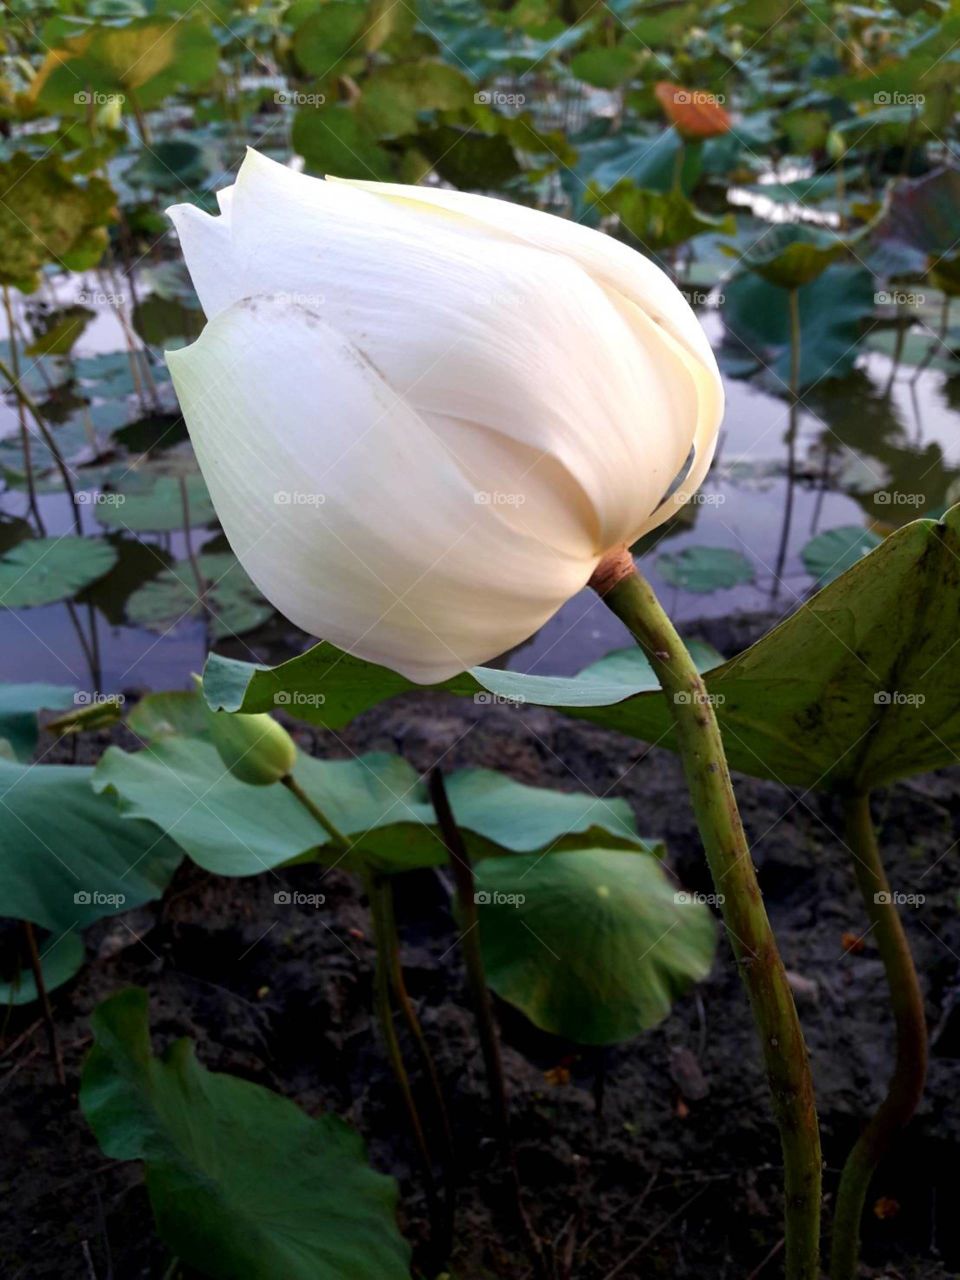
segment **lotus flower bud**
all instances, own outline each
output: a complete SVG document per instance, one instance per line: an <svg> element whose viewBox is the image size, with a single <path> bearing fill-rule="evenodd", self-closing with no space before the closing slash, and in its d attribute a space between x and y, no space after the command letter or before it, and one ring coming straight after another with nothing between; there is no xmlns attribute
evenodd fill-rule
<svg viewBox="0 0 960 1280"><path fill-rule="evenodd" d="M269 713L247 714L210 711L207 717L210 737L224 765L235 778L250 785L272 785L293 772L297 756L297 748L289 733ZM198 677L194 677L199 689L202 685Z"/></svg>
<svg viewBox="0 0 960 1280"><path fill-rule="evenodd" d="M641 254L597 231L526 207L445 189L313 179L249 151L234 186L220 193L218 218L185 204L169 210L208 322L195 344L166 356L202 471L231 546L262 593L301 629L419 682L436 682L492 658L528 638L587 582L606 551L634 541L667 519L701 484L713 456L724 399L716 362L696 316L668 277Z"/></svg>

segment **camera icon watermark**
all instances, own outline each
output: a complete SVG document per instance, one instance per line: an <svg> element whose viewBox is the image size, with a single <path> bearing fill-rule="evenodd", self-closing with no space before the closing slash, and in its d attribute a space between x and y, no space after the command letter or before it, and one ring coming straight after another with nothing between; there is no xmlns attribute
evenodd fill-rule
<svg viewBox="0 0 960 1280"><path fill-rule="evenodd" d="M680 705L704 705L719 706L724 704L726 700L725 694L719 693L715 694L703 691L689 690L680 690L673 695L674 703Z"/></svg>
<svg viewBox="0 0 960 1280"><path fill-rule="evenodd" d="M882 690L874 693L874 704L880 706L907 706L916 707L923 706L926 701L926 695L918 693L905 693L897 690L891 691Z"/></svg>
<svg viewBox="0 0 960 1280"><path fill-rule="evenodd" d="M678 503L718 507L724 505L726 501L726 495L722 493L700 491L690 492L680 489L675 494Z"/></svg>
<svg viewBox="0 0 960 1280"><path fill-rule="evenodd" d="M97 91L79 91L73 95L73 100L76 105L97 107L118 105L122 106L126 100L126 95L119 93L105 93Z"/></svg>
<svg viewBox="0 0 960 1280"><path fill-rule="evenodd" d="M898 289L877 291L874 295L874 305L892 305L900 307L920 307L926 304L926 294L916 291L910 291Z"/></svg>
<svg viewBox="0 0 960 1280"><path fill-rule="evenodd" d="M98 306L110 306L116 308L123 307L126 303L126 295L121 292L111 292L100 290L92 290L82 289L76 296L77 302L83 305Z"/></svg>
<svg viewBox="0 0 960 1280"><path fill-rule="evenodd" d="M273 96L273 101L276 106L291 105L297 107L319 107L326 104L326 95L317 93L305 93L288 89L276 91Z"/></svg>
<svg viewBox="0 0 960 1280"><path fill-rule="evenodd" d="M287 691L280 690L273 695L273 702L276 707L298 707L307 706L316 708L324 705L327 697L322 693L307 692L299 690Z"/></svg>
<svg viewBox="0 0 960 1280"><path fill-rule="evenodd" d="M287 506L294 506L317 507L324 505L325 501L325 494L316 492L292 491L274 491L273 500L276 505Z"/></svg>
<svg viewBox="0 0 960 1280"><path fill-rule="evenodd" d="M126 701L125 695L121 693L115 693L107 694L95 691L94 692L79 690L74 693L73 701L76 706L97 706L108 705L122 707Z"/></svg>
<svg viewBox="0 0 960 1280"><path fill-rule="evenodd" d="M476 491L473 496L474 503L478 505L503 506L511 506L518 507L524 505L526 501L526 495L522 493L514 493L498 491Z"/></svg>
<svg viewBox="0 0 960 1280"><path fill-rule="evenodd" d="M924 106L926 99L924 94L910 94L897 91L879 91L873 95L874 104L878 106Z"/></svg>
<svg viewBox="0 0 960 1280"><path fill-rule="evenodd" d="M872 494L874 503L878 505L911 506L918 508L926 504L926 496L921 493L907 493L895 490L891 491L883 490Z"/></svg>
<svg viewBox="0 0 960 1280"><path fill-rule="evenodd" d="M473 702L477 705L490 705L505 706L517 708L525 704L526 700L525 695L507 695L495 693L488 691L483 691L473 694Z"/></svg>
<svg viewBox="0 0 960 1280"><path fill-rule="evenodd" d="M126 495L121 493L96 491L75 493L75 501L77 505L106 506L121 507L126 501Z"/></svg>
<svg viewBox="0 0 960 1280"><path fill-rule="evenodd" d="M720 907L726 902L725 894L705 894L699 891L679 890L674 893L674 900L675 905L703 905Z"/></svg>
<svg viewBox="0 0 960 1280"><path fill-rule="evenodd" d="M523 93L512 92L508 93L495 90L481 90L474 94L474 104L479 105L518 108L523 107L526 101L526 97Z"/></svg>
<svg viewBox="0 0 960 1280"><path fill-rule="evenodd" d="M922 894L908 894L897 891L879 891L874 894L874 903L878 905L899 905L915 907L922 906L926 901L926 896Z"/></svg>
<svg viewBox="0 0 960 1280"><path fill-rule="evenodd" d="M491 905L519 907L526 902L526 895L518 893L505 893L497 891L478 890L474 894L474 904L482 906Z"/></svg>
<svg viewBox="0 0 960 1280"><path fill-rule="evenodd" d="M278 890L273 895L274 904L278 906L288 906L309 907L315 909L324 905L326 901L325 895L317 893L305 893L300 891Z"/></svg>
<svg viewBox="0 0 960 1280"><path fill-rule="evenodd" d="M126 903L126 895L122 893L107 893L97 890L88 890L84 889L75 891L73 898L74 905L86 906L93 905L120 908Z"/></svg>

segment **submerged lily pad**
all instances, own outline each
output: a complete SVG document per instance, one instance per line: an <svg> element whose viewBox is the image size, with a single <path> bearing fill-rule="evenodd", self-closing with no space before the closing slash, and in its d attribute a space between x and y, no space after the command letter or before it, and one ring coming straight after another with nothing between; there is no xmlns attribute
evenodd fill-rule
<svg viewBox="0 0 960 1280"><path fill-rule="evenodd" d="M361 1138L336 1115L309 1116L290 1101L251 1081L207 1070L197 1061L192 1041L177 1040L160 1059L151 1054L147 992L131 987L99 1005L92 1018L95 1042L84 1064L79 1103L105 1154L116 1160L144 1160L147 1189L160 1236L179 1260L209 1276L264 1280L408 1280L410 1252L396 1225L396 1181L368 1167Z"/></svg>
<svg viewBox="0 0 960 1280"><path fill-rule="evenodd" d="M248 632L272 617L273 608L259 593L236 558L229 552L215 552L198 555L197 564L206 589L202 596L193 567L187 560L176 563L133 592L127 603L126 614L129 622L153 631L166 632L183 619L201 617L208 620L211 634L215 639Z"/></svg>
<svg viewBox="0 0 960 1280"><path fill-rule="evenodd" d="M540 856L516 856L483 860L476 868L480 938L488 983L499 996L522 1010L537 1027L583 1044L602 1045L625 1041L666 1018L674 999L710 972L717 930L708 907L692 895L678 891L656 860L642 854L593 848Z"/></svg>
<svg viewBox="0 0 960 1280"><path fill-rule="evenodd" d="M11 548L0 557L0 607L17 608L45 605L68 599L101 577L113 567L117 557L116 549L104 540L74 536L25 540Z"/></svg>
<svg viewBox="0 0 960 1280"><path fill-rule="evenodd" d="M185 499L179 477L161 474L150 487L144 490L139 477L135 477L124 487L111 494L111 501L97 504L95 511L97 521L108 528L126 528L136 532L159 532L183 529L186 522L192 527L207 525L216 520L216 513L202 477L197 471L183 479L186 489Z"/></svg>
<svg viewBox="0 0 960 1280"><path fill-rule="evenodd" d="M818 586L823 586L837 578L881 543L882 537L871 530L858 526L843 526L820 534L810 540L801 551L801 557L807 570L817 579Z"/></svg>
<svg viewBox="0 0 960 1280"><path fill-rule="evenodd" d="M18 760L28 760L35 750L38 734L37 712L41 708L60 710L72 705L74 694L74 686L63 686L42 683L0 684L0 739L6 739Z"/></svg>
<svg viewBox="0 0 960 1280"><path fill-rule="evenodd" d="M755 576L754 566L742 553L734 549L709 547L688 547L680 551L666 553L657 558L656 567L661 577L670 584L695 593L708 593L721 589L727 589L753 581Z"/></svg>

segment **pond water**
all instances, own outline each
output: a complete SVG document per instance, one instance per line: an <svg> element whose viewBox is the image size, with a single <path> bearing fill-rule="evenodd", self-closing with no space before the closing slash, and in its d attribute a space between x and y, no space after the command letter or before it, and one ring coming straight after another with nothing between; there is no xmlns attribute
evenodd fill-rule
<svg viewBox="0 0 960 1280"><path fill-rule="evenodd" d="M823 383L800 404L790 464L789 402L756 384L726 377L727 411L716 463L699 499L641 550L643 567L674 617L689 629L699 620L738 611L788 613L809 597L815 582L800 553L814 535L840 527L875 528L881 534L919 515L938 513L957 492L960 469L960 383L935 366L918 372L905 362L896 371L883 351L867 351L849 377ZM185 563L198 548L218 550L215 525L193 529L189 545L182 529L158 533L128 531L121 521L109 535L120 559L109 575L74 602L0 612L0 639L6 679L51 681L103 693L181 686L201 666L210 643L205 618L197 614L149 630L126 621L125 604L133 590L174 561ZM624 630L587 590L572 600L530 641L503 659L513 669L544 674L569 674L627 641ZM127 448L105 458L113 467L104 483L123 484L160 450L146 448L157 439L167 446L184 436L158 347L146 350L157 392L144 385L145 405L133 394L112 402L97 400L101 421L138 423L126 433ZM45 298L61 307L80 300L94 313L72 354L81 370L111 356L120 369L127 363L125 330L102 277L79 276L47 281ZM663 556L701 547L734 551L733 584L697 592L670 581ZM214 647L249 660L274 660L309 644L309 639L275 619L240 636L212 642ZM23 487L9 487L0 497L0 548L20 539L29 502ZM48 536L72 532L75 508L61 488L37 496ZM97 533L105 499L87 491L78 507L84 530ZM15 406L0 404L0 438L14 438L19 431ZM712 340L719 346L723 325L709 305L702 314ZM55 417L58 395L72 408L67 391L47 399ZM73 416L56 433L75 431ZM173 458L190 447L176 442Z"/></svg>

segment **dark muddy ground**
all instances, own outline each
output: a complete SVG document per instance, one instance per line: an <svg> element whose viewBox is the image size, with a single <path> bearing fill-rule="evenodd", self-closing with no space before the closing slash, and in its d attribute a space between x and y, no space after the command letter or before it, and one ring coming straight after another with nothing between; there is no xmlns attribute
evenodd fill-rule
<svg viewBox="0 0 960 1280"><path fill-rule="evenodd" d="M99 1000L133 982L149 989L156 1047L183 1033L194 1037L206 1065L262 1082L313 1111L331 1107L362 1131L374 1164L400 1178L402 1226L414 1241L424 1240L427 1207L400 1104L370 1020L373 947L362 890L347 876L309 866L247 880L221 880L184 865L162 902L101 924L89 937L98 957L53 999L66 1051L71 1097L57 1092L39 1027L21 1013L7 1027L0 1085L4 1115L0 1271L11 1280L160 1280L170 1260L155 1238L139 1168L105 1160L76 1109L77 1073L90 1042L88 1015ZM745 997L728 949L722 942L710 979L678 1004L660 1028L599 1058L533 1031L518 1014L499 1004L522 1180L543 1236L575 1231L573 1275L579 1280L679 1277L743 1280L780 1275L779 1150ZM864 1276L937 1280L960 1275L957 1160L960 1131L960 946L955 842L960 834L959 769L893 787L875 800L881 838L895 888L927 897L906 919L922 978L934 1041L929 1086L920 1114L877 1177L867 1205ZM737 778L738 797L786 964L801 980L800 1010L815 1065L829 1193L863 1116L878 1099L892 1059L892 1036L880 961L868 932L859 951L845 951L844 936L867 930L839 835L840 819L833 799ZM546 711L470 704L425 697L408 697L361 717L344 735L301 733L302 743L330 756L365 749L398 750L420 769L484 764L528 783L626 796L636 807L641 831L667 839L670 864L684 886L710 891L677 761L668 754ZM453 1273L459 1280L520 1279L529 1273L516 1239L445 887L436 872L407 876L399 890L399 907L408 982L439 1065L458 1143L461 1205ZM324 909L293 914L272 901L281 884L327 895ZM680 1048L694 1056L708 1088L700 1100L676 1067ZM723 623L705 632L723 651L734 652L748 636ZM603 1119L597 1120L593 1087L603 1065L606 1081Z"/></svg>

